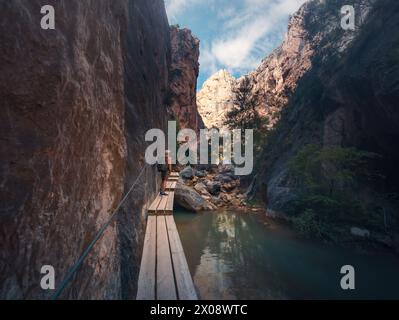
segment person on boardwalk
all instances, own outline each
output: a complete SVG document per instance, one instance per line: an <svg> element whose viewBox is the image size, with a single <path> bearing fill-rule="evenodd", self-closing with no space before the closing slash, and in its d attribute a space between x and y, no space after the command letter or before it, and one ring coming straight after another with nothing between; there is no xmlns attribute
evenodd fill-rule
<svg viewBox="0 0 399 320"><path fill-rule="evenodd" d="M166 184L168 179L168 175L172 172L172 166L170 152L168 149L165 153L165 164L162 164L158 163L158 170L161 174L162 182L161 181L161 186L160 195L165 196L169 195L166 192Z"/></svg>

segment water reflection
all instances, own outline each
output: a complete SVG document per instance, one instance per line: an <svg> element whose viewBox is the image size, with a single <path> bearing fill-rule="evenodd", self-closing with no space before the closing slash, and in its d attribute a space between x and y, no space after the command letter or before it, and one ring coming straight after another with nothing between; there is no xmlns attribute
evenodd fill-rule
<svg viewBox="0 0 399 320"><path fill-rule="evenodd" d="M268 222L256 215L246 215L229 212L207 213L199 215L186 213L176 213L176 221L193 278L202 299L313 299L336 298L399 298L399 258L392 255L362 255L350 250L299 240L291 230L283 226ZM349 292L340 289L340 267L346 264L352 264L357 270L356 278L357 290Z"/></svg>

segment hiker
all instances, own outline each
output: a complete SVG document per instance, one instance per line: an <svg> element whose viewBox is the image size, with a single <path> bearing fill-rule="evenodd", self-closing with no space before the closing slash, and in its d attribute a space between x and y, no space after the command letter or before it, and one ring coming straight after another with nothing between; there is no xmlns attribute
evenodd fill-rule
<svg viewBox="0 0 399 320"><path fill-rule="evenodd" d="M157 164L158 171L161 173L161 177L162 179L160 195L162 196L166 196L169 195L165 192L166 190L166 184L168 179L168 175L172 172L172 166L170 152L168 149L165 153L165 164Z"/></svg>

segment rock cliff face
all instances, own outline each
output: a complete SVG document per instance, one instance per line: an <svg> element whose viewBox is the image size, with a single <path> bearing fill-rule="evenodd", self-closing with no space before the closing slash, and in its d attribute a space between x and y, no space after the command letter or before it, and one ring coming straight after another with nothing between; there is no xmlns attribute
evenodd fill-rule
<svg viewBox="0 0 399 320"><path fill-rule="evenodd" d="M357 31L340 34L338 39L332 39L340 25L339 11L344 2L340 1L330 4L323 0L306 2L290 19L287 32L283 43L268 56L262 62L256 70L237 80L232 77L227 71L220 71L207 80L197 97L199 111L208 127L214 125L220 126L226 114L231 108L234 103L234 91L244 79L249 80L249 84L260 114L268 118L271 128L276 124L284 107L288 102L289 97L295 90L299 80L312 67L312 59L316 52L319 54L328 50L336 50L342 54L356 36L366 18L371 6L374 1L362 0L355 1L355 5L358 19Z"/></svg>
<svg viewBox="0 0 399 320"><path fill-rule="evenodd" d="M323 1L310 1L299 11L301 18L294 16L294 21L301 21L303 31L299 32L306 35L302 48L309 47L304 52L312 54L306 59L308 68L295 84L295 88L287 97L287 104L277 104L278 108L284 106L275 130L266 149L262 175L259 187L270 209L278 211L283 203L293 195L295 191L287 173L287 164L302 146L311 143L327 146L353 147L381 154L382 160L377 164L381 174L387 178L378 186L365 182L359 189L371 188L385 193L398 192L398 172L394 165L399 159L397 140L399 133L398 113L394 102L399 98L397 49L399 49L398 34L398 3L394 1L375 2L362 0L354 2L358 18L356 31L345 31L341 29L334 8L343 6L345 1L336 1L333 6ZM368 197L378 206L378 202L372 195ZM289 73L284 79L290 79Z"/></svg>
<svg viewBox="0 0 399 320"><path fill-rule="evenodd" d="M280 116L282 109L288 104L288 99L295 90L300 79L312 66L312 60L315 55L327 55L327 51L336 51L342 54L357 35L369 11L374 0L359 0L353 2L356 14L357 26L356 31L339 32L340 26L340 8L346 3L338 0L330 3L324 0L314 0L306 2L296 13L291 16L288 27L288 31L283 42L272 54L267 57L255 71L247 75L253 94L257 99L257 104L260 112L269 118L271 127L275 125Z"/></svg>
<svg viewBox="0 0 399 320"><path fill-rule="evenodd" d="M50 0L46 3L54 6L56 13L56 30L42 30L40 26L42 1L35 0L1 1L0 50L1 71L0 76L1 161L0 242L0 298L29 299L48 298L51 293L40 289L41 269L42 265L52 265L55 269L57 286L87 246L101 226L107 221L144 166L145 131L153 127L163 128L166 124L166 108L163 104L168 88L168 72L170 61L170 44L169 29L163 1L127 0L82 1L74 0ZM115 222L109 227L62 296L68 298L103 299L134 298L144 231L144 207L153 195L157 184L154 169L146 168L139 185L120 212Z"/></svg>
<svg viewBox="0 0 399 320"><path fill-rule="evenodd" d="M198 112L196 99L197 87L197 80L199 73L199 40L193 36L189 29L180 29L176 26L171 26L171 33L172 62L170 76L170 86L169 99L168 103L171 115L176 119L181 129L187 128L197 131L204 127L202 119Z"/></svg>
<svg viewBox="0 0 399 320"><path fill-rule="evenodd" d="M234 91L237 85L237 80L226 70L221 70L209 78L203 85L202 89L198 92L197 96L198 110L201 115L205 125L208 128L222 128L225 119L225 115L231 110L234 105L235 96Z"/></svg>

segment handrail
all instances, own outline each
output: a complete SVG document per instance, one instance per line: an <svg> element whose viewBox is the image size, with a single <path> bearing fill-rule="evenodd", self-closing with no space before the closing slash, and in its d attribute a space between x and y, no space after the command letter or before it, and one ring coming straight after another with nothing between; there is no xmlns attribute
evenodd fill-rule
<svg viewBox="0 0 399 320"><path fill-rule="evenodd" d="M144 166L132 186L121 201L119 203L117 207L112 214L110 218L100 229L92 241L74 265L69 271L62 282L60 286L52 296L51 299L56 301L60 296L82 264L87 257L98 241L103 235L105 231L110 225L113 221L122 205L127 199L129 195L133 190L137 184L143 173L146 167Z"/></svg>

